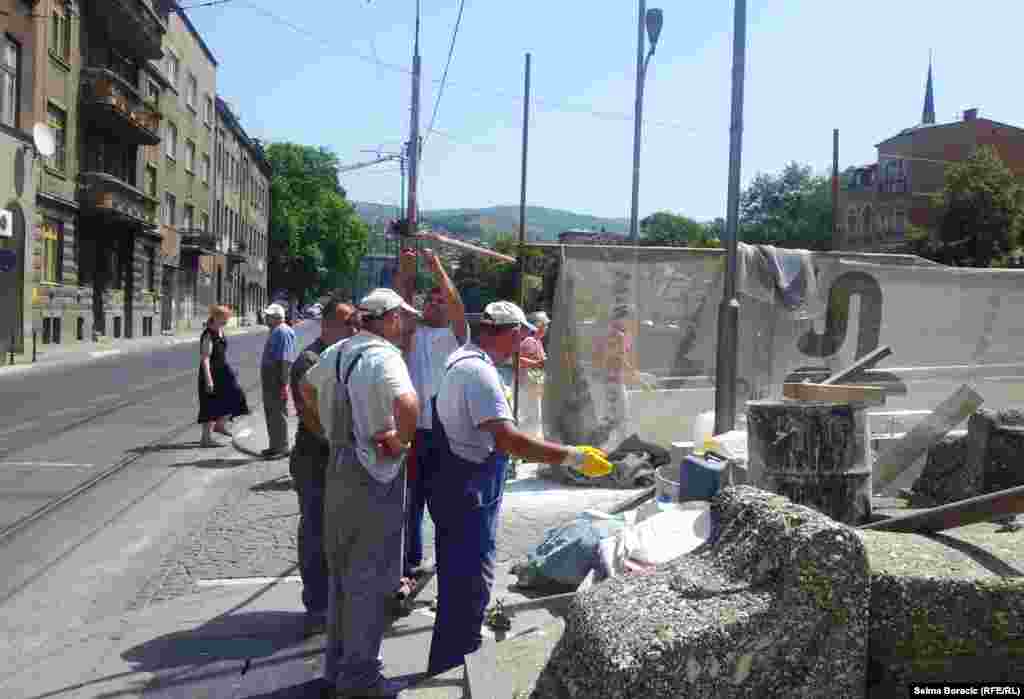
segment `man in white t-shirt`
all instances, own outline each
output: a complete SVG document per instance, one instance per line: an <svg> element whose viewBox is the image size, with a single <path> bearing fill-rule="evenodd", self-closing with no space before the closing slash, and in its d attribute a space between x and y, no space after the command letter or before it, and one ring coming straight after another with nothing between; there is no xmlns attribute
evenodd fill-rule
<svg viewBox="0 0 1024 699"><path fill-rule="evenodd" d="M420 413L415 437L407 465L407 496L405 548L402 585L410 586L419 572L423 557L422 534L424 511L429 499L429 482L431 475L422 468L422 464L430 462L420 457L431 451L432 419L431 400L436 392L447 358L467 341L468 335L464 305L458 292L448 276L439 257L431 250L425 248L422 252L437 284L427 292L420 322L412 326L403 347L411 378L420 401ZM416 250L408 249L403 251L400 261L397 286L407 302L411 304L415 288Z"/></svg>
<svg viewBox="0 0 1024 699"><path fill-rule="evenodd" d="M325 652L324 678L336 688L339 696L395 697L406 685L402 682L386 679L381 675L380 651L383 635L391 619L396 580L401 574L405 493L404 457L414 435L420 406L399 347L404 313L419 314L391 289L376 289L359 302L363 332L329 348L306 374L307 409L328 414L331 447L326 479L324 523L324 543L330 578L328 593L328 637ZM330 390L334 393L333 405L326 406L322 396ZM314 424L320 422L319 414L311 416Z"/></svg>
<svg viewBox="0 0 1024 699"><path fill-rule="evenodd" d="M583 471L585 475L605 475L613 468L601 452L590 447L565 446L538 439L518 430L496 367L515 353L520 346L523 329L532 330L521 309L511 302L499 301L487 305L480 320L479 345L468 343L449 357L434 400L431 498L431 515L435 523L438 566L438 609L431 644L427 673L437 674L463 663L465 655L481 647L481 626L494 582L497 520L505 482L505 469L510 455L536 462L564 465Z"/></svg>

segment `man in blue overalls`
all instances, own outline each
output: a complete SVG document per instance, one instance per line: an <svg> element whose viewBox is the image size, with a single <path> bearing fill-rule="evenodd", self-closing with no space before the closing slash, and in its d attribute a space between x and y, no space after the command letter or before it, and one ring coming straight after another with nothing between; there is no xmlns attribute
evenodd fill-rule
<svg viewBox="0 0 1024 699"><path fill-rule="evenodd" d="M437 601L438 610L431 643L428 673L437 674L464 663L464 656L478 649L482 643L481 628L494 580L497 520L504 487L506 465L510 455L530 461L570 466L590 475L605 475L613 468L598 449L560 445L534 438L518 430L496 367L513 355L521 343L521 329L533 329L518 306L505 300L488 304L480 320L479 344L468 343L449 356L434 404L431 476L431 514L435 523L439 591Z"/></svg>

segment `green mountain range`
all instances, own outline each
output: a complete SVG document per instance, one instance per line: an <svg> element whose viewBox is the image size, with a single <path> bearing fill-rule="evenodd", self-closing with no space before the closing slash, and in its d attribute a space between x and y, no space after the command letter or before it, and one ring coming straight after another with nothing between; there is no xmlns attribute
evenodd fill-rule
<svg viewBox="0 0 1024 699"><path fill-rule="evenodd" d="M494 206L480 209L445 209L421 211L420 216L423 222L432 226L466 238L475 238L492 242L500 234L515 234L519 225L519 206ZM597 217L568 211L528 205L526 211L527 239L531 241L556 241L559 234L565 231L581 229L614 233L625 233L628 228L628 220ZM398 216L396 206L354 201L353 204L358 214L370 225L379 224Z"/></svg>

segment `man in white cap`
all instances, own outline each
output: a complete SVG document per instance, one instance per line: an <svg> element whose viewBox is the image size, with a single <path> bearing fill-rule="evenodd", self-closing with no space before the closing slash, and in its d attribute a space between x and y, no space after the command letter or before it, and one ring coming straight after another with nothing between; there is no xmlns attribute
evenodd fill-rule
<svg viewBox="0 0 1024 699"><path fill-rule="evenodd" d="M264 315L271 330L265 345L261 361L261 378L263 403L268 432L269 446L261 453L265 458L273 459L288 455L289 450L287 423L287 404L291 364L295 357L295 333L285 322L285 310L280 304L272 303L264 311Z"/></svg>
<svg viewBox="0 0 1024 699"><path fill-rule="evenodd" d="M324 672L326 681L335 686L338 697L394 697L406 684L382 677L380 652L383 635L391 619L396 582L401 574L405 495L405 455L415 433L420 404L398 345L402 339L403 314L420 315L392 289L375 289L358 303L363 331L329 348L305 375L306 410L314 425L320 423L320 413L331 415L324 425L331 445L326 480L324 523L324 544L329 570L327 638Z"/></svg>
<svg viewBox="0 0 1024 699"><path fill-rule="evenodd" d="M422 254L434 276L435 284L426 295L420 321L407 328L407 339L404 349L411 377L420 401L420 412L415 439L406 465L408 483L405 544L402 587L410 590L418 576L424 573L422 533L425 507L429 498L430 473L420 467L430 461L417 459L417 455L427 454L432 448L432 423L431 400L434 396L448 356L466 342L468 335L464 305L458 291L446 273L440 257L431 250L423 249ZM397 289L410 304L414 295L418 253L412 248L401 253Z"/></svg>
<svg viewBox="0 0 1024 699"><path fill-rule="evenodd" d="M464 656L481 647L481 628L494 579L497 520L505 482L505 469L510 455L536 462L567 465L591 476L605 475L613 469L602 452L592 447L563 446L532 437L517 429L497 368L519 348L524 329L533 331L520 308L509 301L497 301L485 307L479 327L479 344L468 343L449 356L433 405L433 471L431 515L435 522L439 591L427 673L438 674L463 663Z"/></svg>

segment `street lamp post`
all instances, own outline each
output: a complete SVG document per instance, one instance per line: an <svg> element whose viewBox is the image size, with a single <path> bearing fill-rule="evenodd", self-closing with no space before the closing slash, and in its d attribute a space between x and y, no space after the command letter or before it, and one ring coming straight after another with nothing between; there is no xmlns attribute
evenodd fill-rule
<svg viewBox="0 0 1024 699"><path fill-rule="evenodd" d="M639 0L637 68L635 111L633 165L631 212L630 219L630 241L633 246L638 245L638 204L643 95L647 66L654 53L663 23L663 13L661 9L646 9L646 0ZM644 52L645 26L650 45L646 57Z"/></svg>

